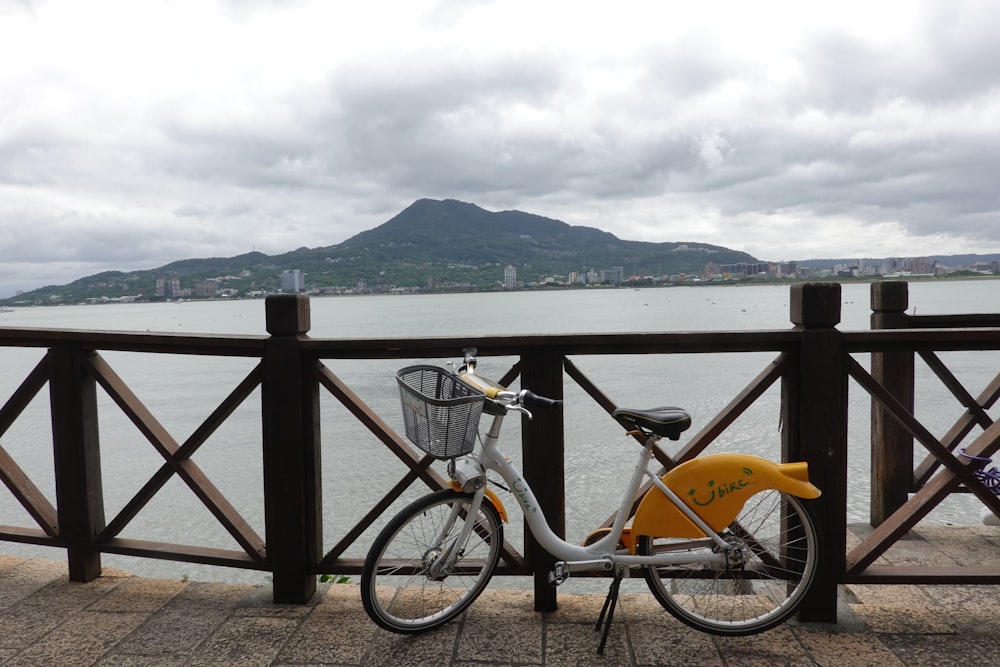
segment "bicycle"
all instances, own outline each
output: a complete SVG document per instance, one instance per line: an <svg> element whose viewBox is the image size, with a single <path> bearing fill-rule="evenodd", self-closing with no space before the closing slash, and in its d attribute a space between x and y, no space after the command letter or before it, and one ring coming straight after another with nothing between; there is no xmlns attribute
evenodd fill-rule
<svg viewBox="0 0 1000 667"><path fill-rule="evenodd" d="M506 511L497 494L487 487L487 471L497 472L522 509L527 527L542 547L557 560L548 580L558 586L575 572L603 572L614 577L596 628L605 628L598 652L602 652L624 574L639 570L657 601L681 622L707 633L736 636L762 632L786 621L802 601L816 572L820 544L812 512L804 500L819 497L820 491L809 482L806 462L777 464L755 456L732 453L705 455L658 474L649 469L655 445L661 438L676 440L691 424L690 416L681 408L617 409L612 415L627 424L643 445L613 525L596 531L580 546L559 538L549 526L529 484L498 446L501 425L508 412L532 417L531 410L558 409L561 403L526 390L511 391L476 373L476 349L468 348L457 374L437 366L421 365L401 369L397 374L407 438L431 456L446 461L453 488L428 494L413 502L391 519L374 541L364 563L360 588L365 612L382 628L407 635L437 628L463 612L488 585L500 556ZM628 526L629 511L644 479L653 484L640 501ZM484 412L492 417L484 436L479 436L479 421ZM477 438L482 442L478 453L473 453Z"/></svg>

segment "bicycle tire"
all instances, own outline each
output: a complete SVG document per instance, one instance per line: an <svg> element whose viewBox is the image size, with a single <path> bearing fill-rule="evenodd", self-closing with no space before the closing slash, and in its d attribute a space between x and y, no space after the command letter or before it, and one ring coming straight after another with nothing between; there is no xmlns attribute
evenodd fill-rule
<svg viewBox="0 0 1000 667"><path fill-rule="evenodd" d="M361 596L365 610L371 619L381 627L400 634L415 634L441 626L464 611L481 593L491 578L498 562L503 542L503 527L497 511L487 499L483 500L477 516L475 527L452 571L436 573L432 571L435 557L440 556L448 543L458 537L464 521L456 520L442 540L435 540L455 507L470 506L473 494L444 490L420 498L406 507L387 524L372 544L362 569Z"/></svg>
<svg viewBox="0 0 1000 667"><path fill-rule="evenodd" d="M820 555L819 537L813 515L807 504L800 499L777 490L766 490L750 498L734 522L722 533L726 540L738 547L744 561L740 566L710 567L703 563L643 568L648 587L663 607L683 623L710 634L734 636L754 634L773 628L788 619L800 604L814 577ZM647 555L662 551L716 554L720 547L708 540L653 539L642 535L638 545L639 553Z"/></svg>

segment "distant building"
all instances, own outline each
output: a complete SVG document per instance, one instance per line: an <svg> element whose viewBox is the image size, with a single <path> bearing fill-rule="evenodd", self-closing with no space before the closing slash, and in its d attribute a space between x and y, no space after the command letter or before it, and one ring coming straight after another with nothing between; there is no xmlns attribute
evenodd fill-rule
<svg viewBox="0 0 1000 667"><path fill-rule="evenodd" d="M156 294L161 297L170 298L181 296L180 280L176 278L158 278L156 281Z"/></svg>
<svg viewBox="0 0 1000 667"><path fill-rule="evenodd" d="M213 297L217 295L219 291L219 282L209 280L198 283L194 286L193 290L194 296L207 297Z"/></svg>
<svg viewBox="0 0 1000 667"><path fill-rule="evenodd" d="M767 274L770 266L766 263L736 263L734 264L725 264L716 267L716 272L724 275L733 276L754 277Z"/></svg>
<svg viewBox="0 0 1000 667"><path fill-rule="evenodd" d="M301 293L305 290L303 274L301 270L296 269L292 270L286 270L281 273L281 291L284 293Z"/></svg>
<svg viewBox="0 0 1000 667"><path fill-rule="evenodd" d="M799 268L796 261L792 261L790 262L782 262L778 270L781 277L794 277L798 276Z"/></svg>
<svg viewBox="0 0 1000 667"><path fill-rule="evenodd" d="M623 267L612 267L614 268L601 270L599 279L601 283L606 283L617 284L624 281L624 276Z"/></svg>
<svg viewBox="0 0 1000 667"><path fill-rule="evenodd" d="M517 275L516 268L512 265L509 264L505 267L504 272L503 285L505 289L516 289L519 285L517 279Z"/></svg>

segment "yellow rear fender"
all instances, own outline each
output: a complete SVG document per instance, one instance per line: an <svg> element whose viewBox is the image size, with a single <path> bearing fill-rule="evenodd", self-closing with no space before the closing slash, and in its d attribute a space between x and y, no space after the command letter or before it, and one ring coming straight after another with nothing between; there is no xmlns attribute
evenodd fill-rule
<svg viewBox="0 0 1000 667"><path fill-rule="evenodd" d="M491 503L501 519L504 523L508 523L508 515L502 502L496 494L491 489L488 488L484 490L485 498ZM462 488L457 481L451 480L451 488L458 492L463 492Z"/></svg>
<svg viewBox="0 0 1000 667"><path fill-rule="evenodd" d="M733 522L748 499L758 492L769 489L776 489L801 498L817 498L821 491L808 481L808 465L804 462L777 464L762 458L744 454L725 453L699 457L678 466L665 474L661 479L689 507L714 530L721 530ZM658 489L652 488L638 505L632 527L632 534L659 537L699 538L705 537L704 532L689 519Z"/></svg>

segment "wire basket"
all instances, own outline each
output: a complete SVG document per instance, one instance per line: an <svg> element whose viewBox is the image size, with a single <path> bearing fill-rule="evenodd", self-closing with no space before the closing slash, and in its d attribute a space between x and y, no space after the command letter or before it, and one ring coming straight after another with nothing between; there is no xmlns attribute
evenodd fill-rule
<svg viewBox="0 0 1000 667"><path fill-rule="evenodd" d="M456 375L439 367L427 365L417 365L401 369L396 374L403 412L406 436L420 449L437 459L448 459L470 453L474 447L485 394L476 388L464 382Z"/></svg>

